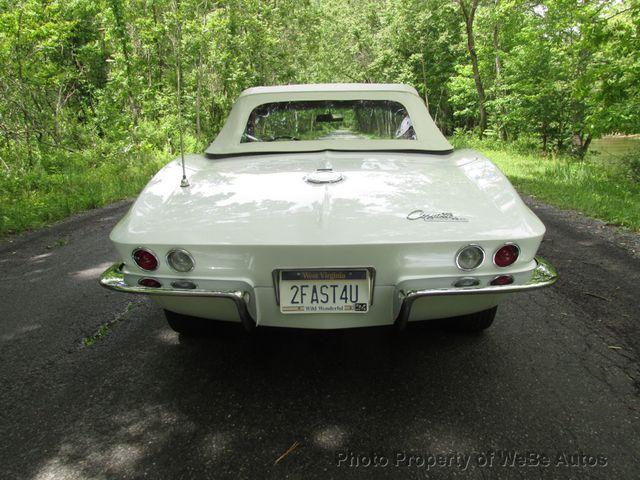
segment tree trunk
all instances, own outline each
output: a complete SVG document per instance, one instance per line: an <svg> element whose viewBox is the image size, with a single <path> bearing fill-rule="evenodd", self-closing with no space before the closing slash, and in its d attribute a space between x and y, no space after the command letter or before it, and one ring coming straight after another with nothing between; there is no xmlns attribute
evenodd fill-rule
<svg viewBox="0 0 640 480"><path fill-rule="evenodd" d="M163 78L165 69L165 55L160 41L158 37L154 35L154 42L156 49L156 55L154 59L156 68L154 74L154 80L159 81ZM159 28L159 17L157 5L157 1L154 1L151 6L152 8L154 27L157 29Z"/></svg>
<svg viewBox="0 0 640 480"><path fill-rule="evenodd" d="M196 72L196 126L197 138L200 139L202 135L201 107L202 103L202 86L204 49L205 47L201 44L198 54L198 62ZM202 14L202 35L204 36L206 32L207 22L207 15L209 7L207 0L204 1Z"/></svg>
<svg viewBox="0 0 640 480"><path fill-rule="evenodd" d="M198 66L196 72L196 106L195 104L196 112L196 134L198 139L202 138L201 137L201 115L202 81L202 53L199 54Z"/></svg>
<svg viewBox="0 0 640 480"><path fill-rule="evenodd" d="M502 96L503 92L501 75L502 65L502 61L500 55L499 28L499 23L497 19L496 20L493 31L493 44L495 52L496 91L496 96ZM500 107L500 117L499 128L500 136L503 141L507 141L508 136L505 124L506 112L505 106L501 102ZM494 5L496 13L498 9L500 0L496 0Z"/></svg>
<svg viewBox="0 0 640 480"><path fill-rule="evenodd" d="M465 22L465 26L467 37L467 49L471 59L475 85L477 92L479 105L480 129L480 137L482 138L483 134L487 127L486 97L483 84L479 70L477 54L475 48L475 41L473 27L475 15L478 5L479 0L471 0L471 5L467 5L465 0L457 0Z"/></svg>
<svg viewBox="0 0 640 480"><path fill-rule="evenodd" d="M110 0L110 6L116 23L115 30L121 45L125 66L127 95L132 114L134 125L137 125L139 110L133 91L133 77L131 65L130 44L129 36L128 36L124 9L121 0Z"/></svg>
<svg viewBox="0 0 640 480"><path fill-rule="evenodd" d="M580 133L573 133L572 138L572 150L575 155L581 160L583 160L589 148L592 138L591 134L589 133L585 135Z"/></svg>
<svg viewBox="0 0 640 480"><path fill-rule="evenodd" d="M424 92L424 99L427 110L429 113L429 103L427 86L426 77L426 71L424 53L421 59L422 72Z"/></svg>

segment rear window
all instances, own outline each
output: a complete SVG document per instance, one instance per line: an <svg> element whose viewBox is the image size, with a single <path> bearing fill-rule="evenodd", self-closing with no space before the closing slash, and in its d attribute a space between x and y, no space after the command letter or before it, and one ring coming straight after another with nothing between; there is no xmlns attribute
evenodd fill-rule
<svg viewBox="0 0 640 480"><path fill-rule="evenodd" d="M412 122L404 106L398 102L382 100L324 100L320 101L298 101L269 103L258 106L252 111L240 143L259 142L338 140L384 140L403 139L415 140L416 137Z"/></svg>

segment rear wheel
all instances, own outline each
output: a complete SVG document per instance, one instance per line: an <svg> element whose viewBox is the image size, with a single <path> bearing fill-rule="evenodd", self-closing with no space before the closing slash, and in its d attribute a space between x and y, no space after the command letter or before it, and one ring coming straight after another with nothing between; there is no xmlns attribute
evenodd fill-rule
<svg viewBox="0 0 640 480"><path fill-rule="evenodd" d="M454 318L447 321L449 325L458 331L465 332L480 332L490 327L494 320L498 307L496 306L489 309L471 314L466 315Z"/></svg>

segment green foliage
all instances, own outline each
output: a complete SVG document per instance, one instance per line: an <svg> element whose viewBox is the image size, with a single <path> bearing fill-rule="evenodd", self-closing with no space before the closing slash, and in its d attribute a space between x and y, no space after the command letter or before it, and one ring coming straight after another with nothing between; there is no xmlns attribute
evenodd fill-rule
<svg viewBox="0 0 640 480"><path fill-rule="evenodd" d="M624 155L621 160L621 164L625 166L623 171L625 175L629 181L636 184L640 184L640 152L635 151Z"/></svg>
<svg viewBox="0 0 640 480"><path fill-rule="evenodd" d="M0 176L0 233L13 232L35 227L60 219L78 211L98 207L135 194L149 181L152 176L170 158L167 153L145 147L144 142L133 144L108 145L104 143L97 147L77 152L58 151L54 153L44 155L41 161L21 171L16 171Z"/></svg>
<svg viewBox="0 0 640 480"><path fill-rule="evenodd" d="M467 44L469 39L458 0L241 0L217 2L210 0L21 0L0 2L0 234L37 226L72 213L136 193L154 171L178 151L178 130L185 129L188 150L199 150L215 137L235 97L245 88L256 85L316 82L402 82L414 85L427 102L432 115L444 133L478 132L481 102ZM520 0L480 1L472 26L480 82L484 85L488 125L483 134L498 151L506 138L519 153L541 148L549 155L572 153L583 159L592 139L604 133L632 133L640 131L640 8L637 0L547 0L544 4ZM178 114L176 89L179 70L182 74L183 116ZM637 178L633 158L621 178Z"/></svg>
<svg viewBox="0 0 640 480"><path fill-rule="evenodd" d="M631 163L621 162L622 168L616 168L616 164L607 166L595 160L578 162L569 155L543 156L529 145L517 143L512 144L491 140L482 140L462 135L458 135L452 139L456 148L473 148L479 150L497 165L520 192L536 196L546 202L564 208L574 209L584 214L626 227L640 232L640 183L629 175L631 171L638 173L638 155L631 154L635 160Z"/></svg>

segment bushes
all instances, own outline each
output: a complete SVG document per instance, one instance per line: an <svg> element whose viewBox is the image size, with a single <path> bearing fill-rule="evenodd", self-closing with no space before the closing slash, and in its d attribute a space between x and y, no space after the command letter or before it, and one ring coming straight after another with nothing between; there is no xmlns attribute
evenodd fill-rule
<svg viewBox="0 0 640 480"><path fill-rule="evenodd" d="M540 152L540 143L539 139L532 135L523 135L514 140L507 142L502 141L499 137L497 133L492 130L485 130L485 138L481 140L478 137L458 128L449 139L455 148L468 148L497 150L514 152L520 154L532 154Z"/></svg>
<svg viewBox="0 0 640 480"><path fill-rule="evenodd" d="M141 164L119 165L115 163L104 163L94 168L90 167L73 170L65 170L52 174L41 171L18 177L0 179L0 235L13 232L17 232L40 226L86 209L95 208L135 194L138 192L163 163L161 157L138 158ZM88 151L86 157L92 157Z"/></svg>
<svg viewBox="0 0 640 480"><path fill-rule="evenodd" d="M159 168L171 158L171 152L143 141L129 140L125 142L116 142L112 140L97 141L94 145L79 151L72 152L60 149L51 149L32 152L30 156L8 149L0 152L0 158L7 159L0 181L0 236L37 227L86 209L95 208L137 194Z"/></svg>
<svg viewBox="0 0 640 480"><path fill-rule="evenodd" d="M623 166L624 172L626 176L629 181L637 184L640 183L640 152L636 151L637 152L631 152L623 155L620 161Z"/></svg>

